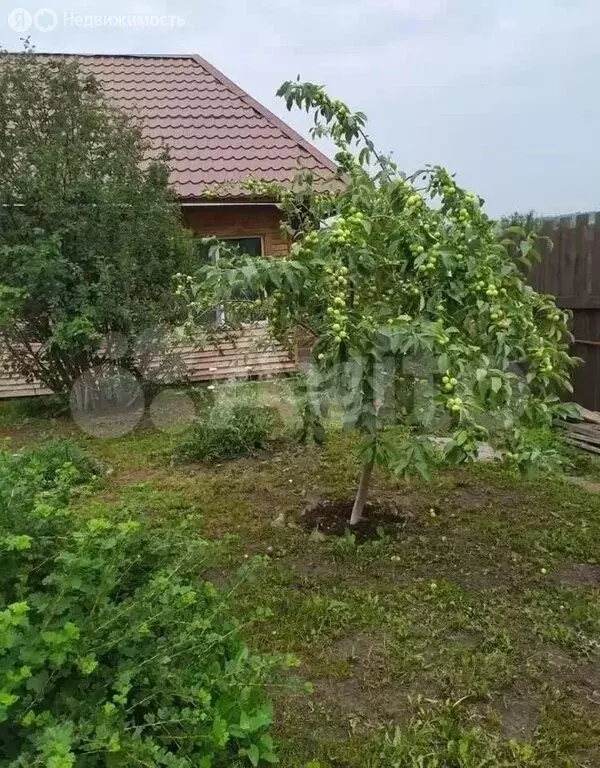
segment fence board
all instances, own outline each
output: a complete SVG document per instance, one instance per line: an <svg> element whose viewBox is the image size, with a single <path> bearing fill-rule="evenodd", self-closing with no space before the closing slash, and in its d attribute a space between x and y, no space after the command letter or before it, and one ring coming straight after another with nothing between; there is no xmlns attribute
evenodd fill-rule
<svg viewBox="0 0 600 768"><path fill-rule="evenodd" d="M573 332L576 340L572 352L584 361L573 374L574 398L578 403L592 410L600 410L600 214L593 213L547 220L542 223L542 233L550 239L551 245L542 247L542 260L532 268L530 280L536 290L556 295L558 306L573 311Z"/></svg>
<svg viewBox="0 0 600 768"><path fill-rule="evenodd" d="M196 349L189 347L182 347L177 351L187 370L187 378L191 382L250 378L297 372L297 361L295 353L291 353L270 339L266 327L260 326L253 328L247 328L235 336L235 341L225 338L219 346ZM42 387L39 382L29 383L23 378L0 372L0 399L37 396L52 393Z"/></svg>

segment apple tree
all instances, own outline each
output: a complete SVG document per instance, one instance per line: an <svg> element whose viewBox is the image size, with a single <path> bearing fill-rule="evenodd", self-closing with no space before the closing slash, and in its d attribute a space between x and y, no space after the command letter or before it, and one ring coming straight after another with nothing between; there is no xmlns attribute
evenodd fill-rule
<svg viewBox="0 0 600 768"><path fill-rule="evenodd" d="M374 464L400 474L417 472L427 476L438 458L439 446L430 436L442 426L450 436L444 447L446 461L460 463L476 458L481 440L490 442L504 459L525 468L545 461L542 452L528 446L524 427L549 423L569 411L556 392L569 389L568 314L558 309L552 297L536 293L526 282L526 269L535 256L535 236L509 237L484 211L482 198L460 187L443 167L427 167L408 177L388 158L377 152L365 129L366 117L329 98L321 86L288 81L278 91L288 104L314 113L313 135L330 137L338 147L339 183L332 192L305 173L287 190L255 182L256 192L276 194L292 244L287 259L258 258L231 252L223 245L218 262L180 281L178 291L187 300L191 322L212 303L224 306L229 327L252 320L258 308L268 311L270 332L279 342L288 343L299 330L311 338L310 412L316 425L332 399L342 409L345 427L361 432L362 472L350 523L361 520ZM410 391L411 397L402 402L397 393Z"/></svg>

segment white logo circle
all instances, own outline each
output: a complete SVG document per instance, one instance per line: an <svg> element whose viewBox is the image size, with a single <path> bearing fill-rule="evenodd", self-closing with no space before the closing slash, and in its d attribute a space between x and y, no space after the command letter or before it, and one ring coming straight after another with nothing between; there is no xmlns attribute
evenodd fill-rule
<svg viewBox="0 0 600 768"><path fill-rule="evenodd" d="M8 16L8 27L15 32L25 32L29 30L33 23L33 15L27 9L21 8L16 8L11 11Z"/></svg>
<svg viewBox="0 0 600 768"><path fill-rule="evenodd" d="M150 417L155 426L162 431L173 434L181 433L194 422L196 415L196 409L193 400L183 392L172 390L162 390L153 400L149 409Z"/></svg>
<svg viewBox="0 0 600 768"><path fill-rule="evenodd" d="M55 11L49 8L42 8L35 12L33 16L33 23L40 32L51 32L55 30L58 25L58 17Z"/></svg>
<svg viewBox="0 0 600 768"><path fill-rule="evenodd" d="M132 431L142 419L144 412L144 397L141 385L132 373L115 365L104 365L87 370L75 383L70 393L70 406L72 417L82 430L95 437L107 439L122 436Z"/></svg>

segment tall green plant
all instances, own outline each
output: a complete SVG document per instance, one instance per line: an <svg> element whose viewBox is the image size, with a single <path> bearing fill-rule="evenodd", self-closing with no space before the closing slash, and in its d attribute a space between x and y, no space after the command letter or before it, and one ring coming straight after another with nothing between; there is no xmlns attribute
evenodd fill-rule
<svg viewBox="0 0 600 768"><path fill-rule="evenodd" d="M541 461L541 452L525 445L522 424L547 423L565 410L555 391L569 388L568 314L557 309L553 298L535 293L524 281L521 264L510 255L495 223L485 214L481 198L459 187L452 176L442 167L427 167L407 178L389 159L378 153L365 131L366 117L329 98L321 86L288 81L279 91L288 104L314 113L314 134L331 137L338 147L341 190L329 195L306 174L288 191L262 184L254 184L256 191L278 195L293 242L289 259L258 259L229 254L223 245L218 263L181 282L192 320L210 303L222 304L231 323L251 317L251 304L240 298L249 289L266 298L272 334L285 343L300 329L312 339L312 383L308 397L318 418L333 398L341 405L346 427L361 431L363 468L351 519L354 525L361 517L375 463L399 473L417 471L427 476L436 460L429 431L443 423L453 437L445 448L448 461L460 462L475 458L481 438L497 443L507 459L525 467ZM414 386L413 405L400 418L412 431L409 438L399 438L397 430L388 429L395 418L396 387ZM535 235L520 243L520 260L534 257Z"/></svg>
<svg viewBox="0 0 600 768"><path fill-rule="evenodd" d="M240 628L231 615L226 598L201 573L212 563L217 545L202 540L184 527L155 530L144 520L93 518L72 514L67 504L76 487L89 479L93 470L73 446L59 444L20 455L0 453L0 765L15 766L45 765L49 768L90 768L144 766L178 768L231 768L277 761L268 731L273 712L264 687L275 666L293 661L251 654L241 639Z"/></svg>
<svg viewBox="0 0 600 768"><path fill-rule="evenodd" d="M180 219L180 212L169 185L167 157L151 158L139 130L126 117L107 103L96 80L82 71L75 59L38 56L28 50L21 54L0 54L0 341L12 371L29 378L35 377L54 392L70 392L74 382L92 367L105 364L108 355L122 366L135 369L135 349L105 342L116 334L130 341L143 331L176 321L177 311L169 286L172 274L186 264L191 255L191 240Z"/></svg>

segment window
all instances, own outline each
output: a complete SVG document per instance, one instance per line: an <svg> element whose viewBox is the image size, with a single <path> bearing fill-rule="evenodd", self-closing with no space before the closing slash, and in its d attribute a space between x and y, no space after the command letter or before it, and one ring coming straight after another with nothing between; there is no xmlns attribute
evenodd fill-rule
<svg viewBox="0 0 600 768"><path fill-rule="evenodd" d="M241 253L254 256L263 256L263 246L261 237L246 237L244 238L221 238L231 246L238 248Z"/></svg>
<svg viewBox="0 0 600 768"><path fill-rule="evenodd" d="M220 237L219 239L226 242L229 246L237 248L241 253L253 256L263 256L263 242L262 237L242 237L238 238L230 237ZM226 320L223 307L215 307L214 309L208 310L200 320L203 325L210 326L221 326L225 324ZM201 263L211 263L218 260L218 245L208 246L200 242L198 244L198 256ZM252 299L253 295L249 295L245 298Z"/></svg>

